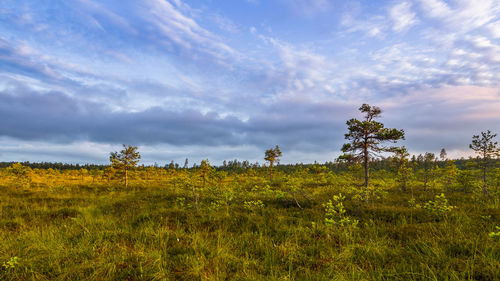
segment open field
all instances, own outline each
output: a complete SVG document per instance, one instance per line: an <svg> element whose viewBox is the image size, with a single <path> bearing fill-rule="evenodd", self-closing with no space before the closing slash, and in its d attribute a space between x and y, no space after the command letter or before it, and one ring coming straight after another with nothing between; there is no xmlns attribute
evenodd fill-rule
<svg viewBox="0 0 500 281"><path fill-rule="evenodd" d="M500 281L500 38L500 0L225 0L154 0L132 1L108 0L0 0L0 280L86 280L301 281L305 280Z"/></svg>
<svg viewBox="0 0 500 281"><path fill-rule="evenodd" d="M359 199L351 172L313 174L308 170L289 173L279 172L269 181L266 171L256 172L250 169L244 172L232 173L213 171L200 181L199 171L171 171L149 183L139 178L145 171L132 173L131 185L126 189L118 182L94 181L89 174L69 180L71 170L57 175L67 183L36 184L32 179L29 186L16 184L14 179L0 187L0 269L0 280L500 280L500 242L490 235L500 223L499 194L492 191L494 198L490 199L479 192L461 192L436 184L425 191L415 182L407 192L402 192L390 173L381 170L373 176L375 189L367 203ZM426 204L443 192L448 202L436 203L433 208ZM329 213L325 210L328 199L333 203ZM340 193L345 194L345 200L332 198Z"/></svg>

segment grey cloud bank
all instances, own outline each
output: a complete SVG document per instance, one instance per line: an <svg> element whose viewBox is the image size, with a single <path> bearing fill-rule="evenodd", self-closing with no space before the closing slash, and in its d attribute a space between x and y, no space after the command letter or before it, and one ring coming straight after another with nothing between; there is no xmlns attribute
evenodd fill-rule
<svg viewBox="0 0 500 281"><path fill-rule="evenodd" d="M331 161L343 142L343 135L346 131L345 121L353 117L361 118L357 110L358 104L342 104L301 103L286 102L267 105L256 110L255 116L243 121L233 116L222 117L216 113L210 112L203 114L197 111L189 110L175 112L155 107L139 112L112 111L106 105L80 100L59 92L48 92L42 93L24 88L14 88L6 92L0 92L0 117L3 121L0 126L1 136L27 141L43 141L58 145L65 145L75 142L85 142L116 145L123 143L145 146L154 146L164 144L183 148L184 157L172 151L171 158L194 157L186 148L190 147L194 153L200 153L205 148L213 158L220 158L216 154L225 154L229 159L246 156L253 160L260 157L247 152L243 155L237 152L239 147L253 147L254 154L278 143L288 152L294 151L316 155L321 161ZM442 146L450 150L466 150L470 137L469 133L498 126L494 119L477 120L469 116L476 114L483 114L489 109L494 115L498 100L498 92L487 91L492 101L481 103L471 103L466 99L461 102L456 100L451 104L446 100L436 101L430 106L417 101L406 103L402 106L395 102L380 103L385 112L381 121L389 127L403 128L407 133L406 145L416 151L438 151ZM326 151L335 153L327 158L321 156ZM228 151L233 151L234 157L229 156ZM471 89L457 89L454 90L470 91ZM478 110L481 104L484 110ZM430 139L435 141L430 145Z"/></svg>
<svg viewBox="0 0 500 281"><path fill-rule="evenodd" d="M331 117L336 112L346 111L347 109L332 105L311 104L307 106L291 102L271 105L258 110L264 110L255 117L244 121L232 116L221 117L218 113L209 112L204 114L193 110L169 111L156 106L140 112L113 111L106 105L74 98L60 92L48 92L42 93L24 88L15 88L5 92L0 92L0 118L4 120L0 126L0 135L25 140L40 140L64 143L75 141L87 141L107 143L155 144L162 143L184 146L197 145L217 146L222 145L252 145L263 146L267 143L280 143L296 148L301 142L322 145L329 139L333 139L332 133L342 128L333 122Z"/></svg>

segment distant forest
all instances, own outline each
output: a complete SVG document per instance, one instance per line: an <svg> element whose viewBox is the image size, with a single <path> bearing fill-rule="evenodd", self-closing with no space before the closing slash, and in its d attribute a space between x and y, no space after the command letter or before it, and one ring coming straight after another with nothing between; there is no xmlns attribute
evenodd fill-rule
<svg viewBox="0 0 500 281"><path fill-rule="evenodd" d="M93 170L104 170L110 164L73 164L57 162L19 162L21 165L36 169L78 170L82 169ZM288 172L292 172L300 168L310 168L314 166L322 166L333 172L348 171L350 164L345 162L337 161L330 161L323 163L313 163L279 164L275 167L277 171ZM239 172L249 168L256 169L267 169L265 165L258 163L251 163L245 160L241 161L236 159L234 160L225 161L220 165L211 165L216 171ZM394 168L393 156L388 158L375 159L370 162L370 168L374 170L390 170ZM194 163L188 167L174 162L161 166L157 164L151 165L141 165L138 167L151 167L162 168L167 170L172 169L185 169L189 170L198 168L198 164ZM413 156L409 162L417 169L424 165L424 161L417 156ZM466 169L467 159L463 158L453 160L457 168L461 170ZM442 169L445 166L448 160L435 160L435 164ZM10 162L0 162L0 168L7 168L18 162ZM492 163L496 160L492 159Z"/></svg>

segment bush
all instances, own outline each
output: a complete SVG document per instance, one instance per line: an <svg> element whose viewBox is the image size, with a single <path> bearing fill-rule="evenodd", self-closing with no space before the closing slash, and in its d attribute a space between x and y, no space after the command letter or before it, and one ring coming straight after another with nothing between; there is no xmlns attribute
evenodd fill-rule
<svg viewBox="0 0 500 281"><path fill-rule="evenodd" d="M453 206L449 206L448 201L443 193L440 194L435 196L435 201L431 201L431 200L424 204L423 208L429 212L436 215L441 215L445 214L449 212L453 209L457 207Z"/></svg>
<svg viewBox="0 0 500 281"><path fill-rule="evenodd" d="M331 199L326 203L322 205L325 209L325 217L324 221L326 226L339 226L344 227L349 226L356 227L359 221L345 215L346 211L343 204L345 197L341 194L333 196L333 203Z"/></svg>

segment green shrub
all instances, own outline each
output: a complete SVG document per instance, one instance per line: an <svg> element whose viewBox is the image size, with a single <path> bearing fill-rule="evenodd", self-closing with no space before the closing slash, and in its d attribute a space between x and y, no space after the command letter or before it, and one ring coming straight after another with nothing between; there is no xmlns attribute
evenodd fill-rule
<svg viewBox="0 0 500 281"><path fill-rule="evenodd" d="M253 200L251 201L245 201L244 204L245 209L252 211L254 211L259 210L264 208L264 205L262 201L260 200Z"/></svg>
<svg viewBox="0 0 500 281"><path fill-rule="evenodd" d="M3 266L4 269L13 269L19 264L18 261L18 257L12 257L7 261L3 262L2 266Z"/></svg>
<svg viewBox="0 0 500 281"><path fill-rule="evenodd" d="M494 240L496 241L500 241L500 227L498 226L496 226L496 228L497 232L491 232L489 233L489 237L490 237Z"/></svg>
<svg viewBox="0 0 500 281"><path fill-rule="evenodd" d="M349 226L356 227L359 221L345 215L346 211L343 204L345 197L341 194L332 196L334 201L330 200L322 206L325 208L325 216L324 221L326 226L339 226L344 227Z"/></svg>
<svg viewBox="0 0 500 281"><path fill-rule="evenodd" d="M430 213L437 215L442 215L447 213L457 207L453 206L449 206L448 201L443 193L440 194L435 196L435 201L431 201L431 200L424 204L423 208L429 212Z"/></svg>

